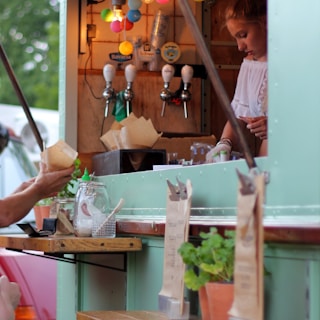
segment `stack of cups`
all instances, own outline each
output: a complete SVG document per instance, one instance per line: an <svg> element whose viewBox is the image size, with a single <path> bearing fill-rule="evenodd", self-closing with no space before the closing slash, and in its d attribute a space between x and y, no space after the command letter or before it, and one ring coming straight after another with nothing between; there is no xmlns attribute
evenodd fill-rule
<svg viewBox="0 0 320 320"><path fill-rule="evenodd" d="M161 10L158 10L155 15L151 35L151 46L154 48L156 53L154 59L149 64L149 71L160 71L161 69L161 64L160 66L161 58L161 47L165 44L168 31L169 27L169 21L170 17Z"/></svg>

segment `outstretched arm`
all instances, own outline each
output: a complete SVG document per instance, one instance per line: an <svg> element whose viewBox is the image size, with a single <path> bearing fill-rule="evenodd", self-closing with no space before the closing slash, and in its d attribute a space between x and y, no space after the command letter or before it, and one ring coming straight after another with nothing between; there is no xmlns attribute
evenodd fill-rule
<svg viewBox="0 0 320 320"><path fill-rule="evenodd" d="M0 198L0 227L4 227L16 222L23 218L32 209L36 202L44 198L52 196L61 190L69 181L74 170L74 166L71 166L70 168L53 172L45 172L43 167L41 168L37 177L28 181L23 183L15 192L1 200Z"/></svg>

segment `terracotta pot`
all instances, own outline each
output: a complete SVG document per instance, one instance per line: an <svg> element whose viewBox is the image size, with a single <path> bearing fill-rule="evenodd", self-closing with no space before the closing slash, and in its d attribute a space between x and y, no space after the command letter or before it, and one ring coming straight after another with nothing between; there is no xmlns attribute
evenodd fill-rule
<svg viewBox="0 0 320 320"><path fill-rule="evenodd" d="M208 298L206 288L207 287L203 286L198 290L200 308L201 310L201 319L204 320L210 320L210 314Z"/></svg>
<svg viewBox="0 0 320 320"><path fill-rule="evenodd" d="M228 320L229 316L228 317L228 312L231 308L233 302L234 292L234 283L222 283L210 282L205 285L207 294L210 313L210 320Z"/></svg>
<svg viewBox="0 0 320 320"><path fill-rule="evenodd" d="M36 228L39 230L42 230L43 226L43 219L45 218L49 218L50 214L50 210L51 206L49 205L42 206L40 205L38 206L34 206L34 211L36 224Z"/></svg>

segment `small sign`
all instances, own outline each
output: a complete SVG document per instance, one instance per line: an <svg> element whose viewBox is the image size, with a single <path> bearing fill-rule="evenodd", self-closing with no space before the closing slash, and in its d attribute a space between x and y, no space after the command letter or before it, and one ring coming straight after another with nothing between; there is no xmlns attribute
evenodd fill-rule
<svg viewBox="0 0 320 320"><path fill-rule="evenodd" d="M145 42L138 50L139 60L145 62L151 62L154 58L155 54L155 50L151 45L149 42Z"/></svg>
<svg viewBox="0 0 320 320"><path fill-rule="evenodd" d="M119 52L109 53L109 58L114 61L121 62L126 62L132 60L132 54L128 55L123 55Z"/></svg>
<svg viewBox="0 0 320 320"><path fill-rule="evenodd" d="M161 56L165 62L166 61L168 63L174 63L179 59L181 55L181 51L179 45L173 42L168 42L164 44L161 49Z"/></svg>

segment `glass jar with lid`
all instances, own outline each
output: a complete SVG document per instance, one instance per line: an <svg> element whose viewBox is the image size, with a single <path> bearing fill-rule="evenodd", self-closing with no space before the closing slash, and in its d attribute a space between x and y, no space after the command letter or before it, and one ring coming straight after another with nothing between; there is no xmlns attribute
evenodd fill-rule
<svg viewBox="0 0 320 320"><path fill-rule="evenodd" d="M111 221L110 222L109 234L105 234L97 235L95 232L107 217L110 212L110 201L106 187L103 183L94 181L84 181L80 183L76 196L75 203L75 212L73 222L76 235L84 237L94 236L109 237L115 237L115 220Z"/></svg>

